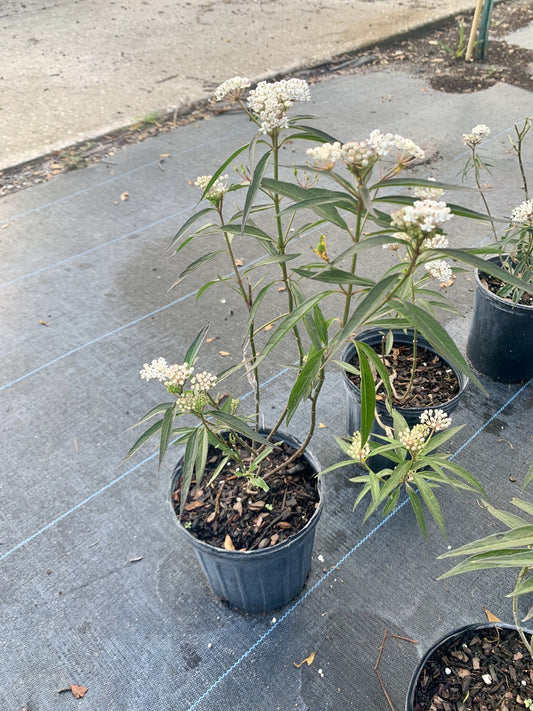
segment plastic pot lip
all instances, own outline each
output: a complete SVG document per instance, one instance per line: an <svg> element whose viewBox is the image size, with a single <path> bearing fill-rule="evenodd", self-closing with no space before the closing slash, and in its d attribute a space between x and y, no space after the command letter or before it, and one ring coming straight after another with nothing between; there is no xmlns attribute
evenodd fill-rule
<svg viewBox="0 0 533 711"><path fill-rule="evenodd" d="M484 622L480 623L471 623L455 629L443 636L428 649L418 663L410 682L407 694L405 711L413 711L414 694L424 667L431 655L439 648L453 641L467 632L473 632L485 629L492 629L496 628L517 630L516 626L511 624L500 622ZM523 628L525 633L530 635L533 633L528 629Z"/></svg>
<svg viewBox="0 0 533 711"><path fill-rule="evenodd" d="M324 486L322 478L319 476L322 469L317 459L308 447L303 455L314 469L317 477L317 486L319 497L318 505L308 522L298 533L275 545L264 549L248 551L233 551L214 546L193 536L183 525L177 516L172 503L172 496L177 479L180 475L183 456L180 457L172 473L168 502L180 533L185 536L193 547L210 555L222 558L231 558L235 557L260 559L275 556L277 552L284 550L298 543L308 532L310 528L315 528L322 513L324 505ZM274 438L275 442L282 440L297 446L301 443L291 435L278 431ZM269 433L269 429L259 429L260 433Z"/></svg>
<svg viewBox="0 0 533 711"><path fill-rule="evenodd" d="M453 371L459 382L459 391L454 397L444 403L426 407L406 407L396 406L394 409L400 413L407 412L415 414L420 414L429 409L443 409L453 411L459 402L469 382L469 378L459 371L458 371L442 356L436 351L422 334L418 334L418 343L432 352L438 355L445 360L448 365ZM391 330L395 338L398 342L409 343L414 333L414 329L386 329ZM382 334L385 329L378 328L373 328L362 332L356 336L356 340L362 340L366 342L366 339L373 340ZM355 345L351 342L346 345L342 358L343 362L349 362L355 351ZM360 392L359 388L349 379L347 371L343 370L343 375L346 386L356 392Z"/></svg>
<svg viewBox="0 0 533 711"><path fill-rule="evenodd" d="M508 311L526 314L533 314L533 306L529 306L524 304L514 304L508 299L503 298L495 294L482 284L480 277L480 270L476 269L475 273L476 287L478 293L489 301L493 301L501 307ZM497 256L489 258L485 261L497 263L499 259Z"/></svg>

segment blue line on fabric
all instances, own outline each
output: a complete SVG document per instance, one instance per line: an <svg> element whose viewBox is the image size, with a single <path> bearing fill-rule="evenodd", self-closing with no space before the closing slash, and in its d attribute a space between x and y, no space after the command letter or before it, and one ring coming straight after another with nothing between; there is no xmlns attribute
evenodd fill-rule
<svg viewBox="0 0 533 711"><path fill-rule="evenodd" d="M326 573L299 599L260 637L197 699L186 711L194 711L221 682L228 676L264 641L279 627L296 608L301 604L335 571L356 551L387 523L390 519L400 511L410 499L407 498L365 536L359 541ZM527 382L464 443L449 459L454 458L469 444L510 404L530 385L533 379Z"/></svg>
<svg viewBox="0 0 533 711"><path fill-rule="evenodd" d="M82 252L77 253L69 257L26 274L20 276L0 284L0 288L10 285L25 279L39 274L52 268L60 266L91 253L136 234L139 234L147 230L185 213L192 209L192 206L181 210L142 227L119 236L99 245L93 247Z"/></svg>
<svg viewBox="0 0 533 711"><path fill-rule="evenodd" d="M72 198L88 193L95 189L111 183L133 174L139 171L156 165L160 163L160 159L147 163L115 176L109 178L105 180L47 203L44 203L36 207L8 218L9 222L66 201ZM216 143L221 140L225 140L230 136L236 133L239 133L241 129L234 129L224 135L201 144L204 147ZM200 144L197 144L174 154L170 157L175 158L190 152L198 150Z"/></svg>

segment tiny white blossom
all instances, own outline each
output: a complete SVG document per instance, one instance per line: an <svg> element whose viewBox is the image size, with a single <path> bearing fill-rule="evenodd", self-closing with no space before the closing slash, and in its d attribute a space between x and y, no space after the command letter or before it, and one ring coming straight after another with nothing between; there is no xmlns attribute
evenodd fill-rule
<svg viewBox="0 0 533 711"><path fill-rule="evenodd" d="M427 435L429 434L429 427L425 424L421 423L416 425L412 429L408 429L400 433L398 438L411 455L417 454L423 447L425 443Z"/></svg>
<svg viewBox="0 0 533 711"><path fill-rule="evenodd" d="M444 283L449 282L453 276L453 272L451 268L445 260L434 260L427 262L424 266L427 272L434 278Z"/></svg>
<svg viewBox="0 0 533 711"><path fill-rule="evenodd" d="M451 425L452 421L450 417L441 409L430 409L424 411L420 416L420 423L425 425L437 432L447 429Z"/></svg>
<svg viewBox="0 0 533 711"><path fill-rule="evenodd" d="M337 142L332 143L325 143L314 148L310 148L306 151L312 160L311 164L316 168L324 170L332 170L337 160L341 159L341 144Z"/></svg>
<svg viewBox="0 0 533 711"><path fill-rule="evenodd" d="M180 364L182 365L175 364L169 365L163 379L165 386L170 386L183 387L183 386L194 371L194 368L187 363Z"/></svg>
<svg viewBox="0 0 533 711"><path fill-rule="evenodd" d="M249 93L248 104L250 109L257 117L261 124L260 130L267 135L276 129L288 126L287 113L294 101L310 101L310 92L308 83L301 79L293 78L292 79L269 83L262 81Z"/></svg>
<svg viewBox="0 0 533 711"><path fill-rule="evenodd" d="M154 379L162 381L165 379L168 367L167 361L161 357L152 361L151 364L145 363L142 370L140 372L140 377L146 381Z"/></svg>
<svg viewBox="0 0 533 711"><path fill-rule="evenodd" d="M414 229L423 233L428 233L436 231L439 226L449 220L452 216L450 208L443 202L439 202L434 200L426 199L416 201L411 205L405 206L391 215L392 219L391 224L403 230L408 231Z"/></svg>
<svg viewBox="0 0 533 711"><path fill-rule="evenodd" d="M378 157L373 148L364 141L361 142L354 141L343 144L341 151L341 158L350 171L355 171L364 170L375 163Z"/></svg>
<svg viewBox="0 0 533 711"><path fill-rule="evenodd" d="M511 216L511 222L516 225L524 225L533 226L533 200L527 200L522 203L518 206L513 209Z"/></svg>
<svg viewBox="0 0 533 711"><path fill-rule="evenodd" d="M405 138L399 135L394 135L394 144L397 151L397 162L404 165L416 159L422 160L426 157L424 151L409 138Z"/></svg>
<svg viewBox="0 0 533 711"><path fill-rule="evenodd" d="M374 129L371 133L366 143L368 144L375 154L381 157L386 156L395 146L395 138L392 133L382 134L378 129Z"/></svg>
<svg viewBox="0 0 533 711"><path fill-rule="evenodd" d="M241 97L247 88L251 86L250 81L246 78L237 76L223 82L215 91L215 98L217 101L224 100L229 100L233 101Z"/></svg>
<svg viewBox="0 0 533 711"><path fill-rule="evenodd" d="M368 442L363 446L361 444L361 433L358 431L354 432L351 444L348 451L348 455L357 462L364 463L368 457L370 453L370 448Z"/></svg>
<svg viewBox="0 0 533 711"><path fill-rule="evenodd" d="M205 197L211 202L218 203L228 190L229 175L220 175L210 188ZM197 187L203 192L204 192L212 178L212 175L204 175L198 177L194 184Z"/></svg>
<svg viewBox="0 0 533 711"><path fill-rule="evenodd" d="M217 380L216 376L206 371L196 374L191 380L192 387L194 392L197 393L208 392L210 388L214 386Z"/></svg>
<svg viewBox="0 0 533 711"><path fill-rule="evenodd" d="M490 133L490 129L487 125L483 124L478 124L472 128L471 132L466 134L462 135L463 142L468 146L473 147L477 145L482 142L483 138L487 137Z"/></svg>

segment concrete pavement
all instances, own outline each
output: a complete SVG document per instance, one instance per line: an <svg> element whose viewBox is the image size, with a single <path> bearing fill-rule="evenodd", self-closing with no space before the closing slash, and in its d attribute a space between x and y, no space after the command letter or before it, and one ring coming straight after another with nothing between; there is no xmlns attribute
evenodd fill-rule
<svg viewBox="0 0 533 711"><path fill-rule="evenodd" d="M473 10L474 0L403 0L286 0L190 0L111 0L4 0L0 5L0 119L0 169L11 167L84 140L121 128L153 114L184 111L196 102L208 98L217 84L237 74L255 80L319 63L346 52L357 50L458 12Z"/></svg>

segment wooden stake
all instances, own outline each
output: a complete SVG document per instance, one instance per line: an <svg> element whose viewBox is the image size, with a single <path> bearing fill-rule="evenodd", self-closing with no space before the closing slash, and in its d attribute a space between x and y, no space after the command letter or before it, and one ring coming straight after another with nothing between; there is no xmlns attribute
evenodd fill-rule
<svg viewBox="0 0 533 711"><path fill-rule="evenodd" d="M478 32L481 16L483 5L483 0L476 0L476 3L474 15L465 57L465 61L472 61L473 57L473 53L476 41L476 37Z"/></svg>

